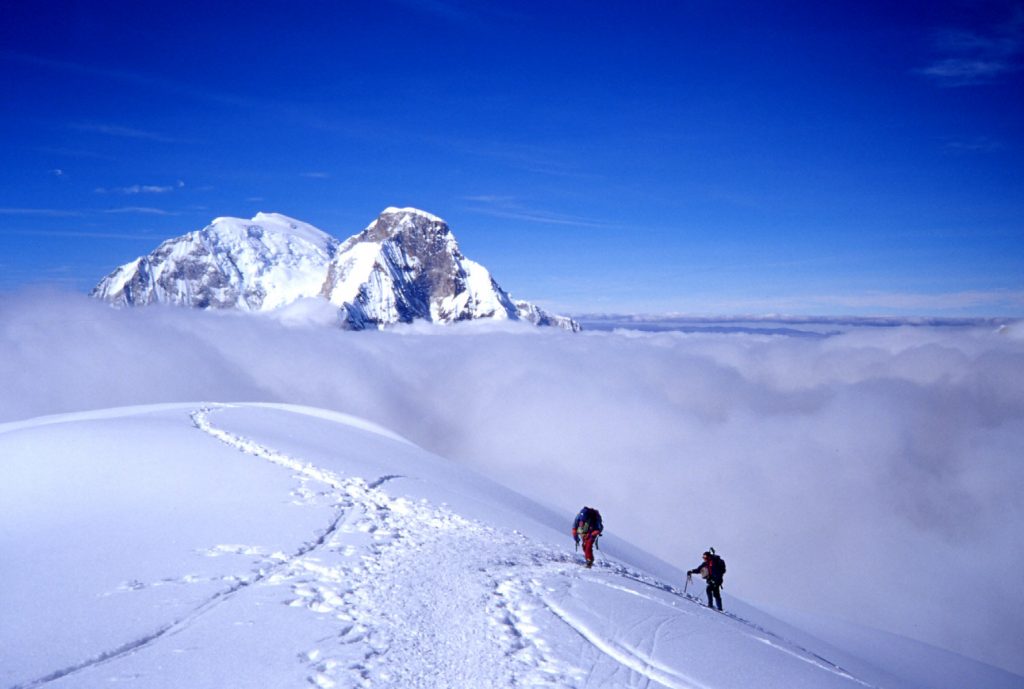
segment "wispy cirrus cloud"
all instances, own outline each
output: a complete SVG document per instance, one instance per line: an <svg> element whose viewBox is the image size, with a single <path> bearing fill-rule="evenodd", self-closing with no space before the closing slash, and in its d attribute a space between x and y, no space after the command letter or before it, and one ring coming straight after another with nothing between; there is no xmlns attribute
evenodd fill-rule
<svg viewBox="0 0 1024 689"><path fill-rule="evenodd" d="M98 187L94 192L103 194L108 193L114 193L130 195L143 194L159 194L168 193L185 187L185 183L179 179L174 185L143 185L137 184L128 186L107 188L105 187Z"/></svg>
<svg viewBox="0 0 1024 689"><path fill-rule="evenodd" d="M489 20L507 20L517 17L514 7L506 7L500 3L481 3L462 0L389 0L393 4L420 14L434 17L458 25L482 24Z"/></svg>
<svg viewBox="0 0 1024 689"><path fill-rule="evenodd" d="M71 129L85 132L117 137L153 141L163 143L183 143L182 140L159 133L125 126L95 123L74 123L67 126Z"/></svg>
<svg viewBox="0 0 1024 689"><path fill-rule="evenodd" d="M31 65L70 74L115 81L130 86L182 96L219 104L246 107L250 107L259 103L256 99L241 97L219 91L198 90L193 84L144 73L45 57L16 51L0 50L0 60Z"/></svg>
<svg viewBox="0 0 1024 689"><path fill-rule="evenodd" d="M466 210L479 214L534 223L601 229L624 229L623 226L591 218L527 206L512 196L494 195L471 195L462 198L471 204Z"/></svg>
<svg viewBox="0 0 1024 689"><path fill-rule="evenodd" d="M265 94L243 95L218 90L197 88L194 83L167 78L152 74L51 58L21 52L0 50L0 61L31 65L67 75L111 82L157 94L168 95L179 101L184 98L216 106L243 109L248 112L261 111L271 116L319 129L351 131L352 125L340 125L333 119L327 120L311 114L307 106L272 101ZM94 123L71 124L72 129L114 136L159 142L188 144L196 141L116 124ZM374 124L371 134L379 135L379 125ZM447 3L437 2L440 8Z"/></svg>
<svg viewBox="0 0 1024 689"><path fill-rule="evenodd" d="M151 215L169 216L178 215L179 213L158 208L141 206L124 206L126 207L109 208L101 211L91 210L60 209L44 208L22 208L0 207L0 216L14 216L48 218L82 218L100 212L107 214L129 214L133 213ZM13 230L4 230L9 233L18 233Z"/></svg>
<svg viewBox="0 0 1024 689"><path fill-rule="evenodd" d="M947 58L938 61L919 71L944 86L965 86L986 83L1011 70L1010 66L1006 62L971 58Z"/></svg>
<svg viewBox="0 0 1024 689"><path fill-rule="evenodd" d="M514 3L483 3L464 0L389 0L392 4L425 16L433 17L455 25L484 25L490 22L501 21L505 22L522 21L523 17Z"/></svg>
<svg viewBox="0 0 1024 689"><path fill-rule="evenodd" d="M156 241L164 239L164 236L153 233L132 233L95 230L44 230L17 230L5 231L6 234L35 237L50 237L72 239L100 239L123 240L139 240Z"/></svg>
<svg viewBox="0 0 1024 689"><path fill-rule="evenodd" d="M992 152L1006 148L1003 142L982 136L964 140L951 140L944 146L947 151L963 153Z"/></svg>
<svg viewBox="0 0 1024 689"><path fill-rule="evenodd" d="M1004 76L1024 69L1024 7L1015 6L1008 20L983 30L954 28L945 28L934 31L932 38L932 46L935 57L930 64L915 71L941 86L952 87L979 85L993 82Z"/></svg>
<svg viewBox="0 0 1024 689"><path fill-rule="evenodd" d="M177 215L177 213L154 207L132 206L107 209L102 212L112 214L141 214L167 216Z"/></svg>
<svg viewBox="0 0 1024 689"><path fill-rule="evenodd" d="M485 141L452 139L435 139L435 144L459 150L466 153L499 161L514 168L533 173L559 178L596 181L607 179L602 175L589 171L570 161L566 154L552 149L533 145L511 144Z"/></svg>
<svg viewBox="0 0 1024 689"><path fill-rule="evenodd" d="M17 216L59 217L79 217L85 214L80 211L61 209L37 208L0 208L0 215Z"/></svg>

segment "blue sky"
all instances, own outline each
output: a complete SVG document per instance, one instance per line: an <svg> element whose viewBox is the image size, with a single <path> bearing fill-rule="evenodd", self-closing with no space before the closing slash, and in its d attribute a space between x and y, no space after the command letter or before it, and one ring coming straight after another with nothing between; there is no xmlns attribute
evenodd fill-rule
<svg viewBox="0 0 1024 689"><path fill-rule="evenodd" d="M85 292L114 267L150 251L163 239L202 227L215 217L273 211L292 215L343 238L359 230L389 205L422 207L449 220L466 255L486 265L511 293L562 311L718 314L1024 316L1024 2L832 3L566 2L477 3L449 0L353 2L173 3L50 2L0 3L0 143L0 290L8 292L43 282Z"/></svg>

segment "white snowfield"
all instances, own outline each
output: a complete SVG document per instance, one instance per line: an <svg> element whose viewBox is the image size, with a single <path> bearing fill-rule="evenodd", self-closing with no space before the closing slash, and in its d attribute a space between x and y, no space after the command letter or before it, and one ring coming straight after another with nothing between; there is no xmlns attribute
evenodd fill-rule
<svg viewBox="0 0 1024 689"><path fill-rule="evenodd" d="M835 648L738 601L725 589L726 615L710 610L682 592L685 575L615 540L615 514L604 514L607 532L593 570L583 568L567 531L578 504L556 515L416 447L388 430L343 414L287 405L199 404L121 408L0 425L0 688L124 687L201 689L315 687L667 687L672 689L922 687L1020 687L1022 678L918 644L903 663L879 663L902 648L897 638L878 652Z"/></svg>

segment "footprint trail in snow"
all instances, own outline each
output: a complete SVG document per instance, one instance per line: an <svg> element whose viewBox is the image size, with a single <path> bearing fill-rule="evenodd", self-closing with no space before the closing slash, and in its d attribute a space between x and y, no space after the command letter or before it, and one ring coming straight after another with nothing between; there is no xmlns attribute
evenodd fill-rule
<svg viewBox="0 0 1024 689"><path fill-rule="evenodd" d="M503 532L460 517L449 509L386 494L382 486L401 477L387 476L370 483L361 478L340 476L216 427L211 420L218 408L205 408L192 413L196 427L227 444L293 471L300 484L294 495L300 500L329 500L336 511L334 520L309 548L279 566L265 584L291 587L290 605L333 617L338 622L338 634L306 652L311 682L318 686L432 687L445 686L574 686L582 672L550 657L529 621L511 582L520 567L534 568L564 559L560 553L539 553L519 534ZM310 488L311 481L330 488L327 495Z"/></svg>
<svg viewBox="0 0 1024 689"><path fill-rule="evenodd" d="M311 684L321 687L572 687L609 686L702 689L710 685L678 667L678 658L667 659L656 647L682 615L706 615L676 589L619 563L606 561L593 571L581 570L570 556L513 532L496 529L462 517L446 507L389 495L386 489L403 478L389 474L372 481L339 475L217 427L211 419L221 407L200 409L191 415L196 427L228 445L291 470L299 483L293 494L298 503L331 504L336 514L326 529L295 555L278 564L260 585L289 587L288 604L334 620L337 632L303 654ZM665 616L636 622L630 635L607 633L608 618L594 614L585 597L596 586L634 600L637 595L665 609ZM708 622L736 626L759 647L787 654L816 667L840 686L868 686L839 667L738 617L718 616ZM551 647L540 629L561 625L583 650L580 658ZM649 588L652 595L638 593L636 584Z"/></svg>

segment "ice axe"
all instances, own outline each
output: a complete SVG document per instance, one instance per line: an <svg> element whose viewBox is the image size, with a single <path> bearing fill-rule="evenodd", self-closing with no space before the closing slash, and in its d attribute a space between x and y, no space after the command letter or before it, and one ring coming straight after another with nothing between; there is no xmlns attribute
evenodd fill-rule
<svg viewBox="0 0 1024 689"><path fill-rule="evenodd" d="M690 573L687 573L685 585L684 583L684 596L688 595L687 594L687 590L688 586L691 581L692 577Z"/></svg>

